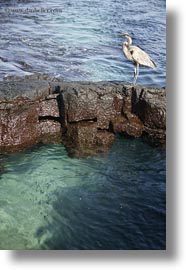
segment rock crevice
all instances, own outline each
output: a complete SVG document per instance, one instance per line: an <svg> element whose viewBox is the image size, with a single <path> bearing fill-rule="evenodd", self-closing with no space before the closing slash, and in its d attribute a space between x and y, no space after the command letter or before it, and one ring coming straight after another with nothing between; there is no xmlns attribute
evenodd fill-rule
<svg viewBox="0 0 186 270"><path fill-rule="evenodd" d="M0 83L0 147L1 151L18 151L39 142L58 143L63 142L71 155L84 155L99 152L106 152L112 145L114 141L114 135L119 133L134 138L142 137L154 146L165 146L166 134L166 93L165 89L154 88L139 86L134 87L121 82L75 82L55 81L29 78L27 79Z"/></svg>

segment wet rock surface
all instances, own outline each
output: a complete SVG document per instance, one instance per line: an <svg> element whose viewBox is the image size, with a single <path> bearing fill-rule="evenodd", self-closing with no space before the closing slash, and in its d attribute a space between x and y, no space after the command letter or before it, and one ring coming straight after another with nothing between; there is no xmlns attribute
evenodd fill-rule
<svg viewBox="0 0 186 270"><path fill-rule="evenodd" d="M152 88L148 87L127 85L122 82L73 82L57 81L50 78L30 76L21 80L16 79L0 83L0 147L1 151L17 151L40 142L47 143L64 143L71 156L83 156L101 153L106 153L113 144L115 134L121 134L125 136L134 138L141 137L146 141L154 146L164 146L166 139L166 93L165 89Z"/></svg>
<svg viewBox="0 0 186 270"><path fill-rule="evenodd" d="M145 139L154 146L163 145L165 146L166 136L166 94L165 90L161 92L161 89L137 89L137 92L133 91L133 112L140 118L144 125L144 132L143 134Z"/></svg>
<svg viewBox="0 0 186 270"><path fill-rule="evenodd" d="M22 98L30 100L37 100L49 95L49 91L50 87L48 82L43 80L30 80L24 81L25 80L22 81L0 82L0 101L10 102L15 100L17 98Z"/></svg>

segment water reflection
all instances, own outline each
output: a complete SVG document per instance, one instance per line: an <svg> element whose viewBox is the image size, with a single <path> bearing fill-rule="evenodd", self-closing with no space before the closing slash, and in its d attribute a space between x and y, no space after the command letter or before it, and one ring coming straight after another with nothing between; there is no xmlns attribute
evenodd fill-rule
<svg viewBox="0 0 186 270"><path fill-rule="evenodd" d="M5 163L5 171L2 172L0 184L0 249L7 249L165 249L165 196L166 192L165 181L165 152L150 147L139 140L129 140L119 136L114 145L107 156L99 156L76 159L68 157L64 147L60 145L43 145L20 153L8 155Z"/></svg>

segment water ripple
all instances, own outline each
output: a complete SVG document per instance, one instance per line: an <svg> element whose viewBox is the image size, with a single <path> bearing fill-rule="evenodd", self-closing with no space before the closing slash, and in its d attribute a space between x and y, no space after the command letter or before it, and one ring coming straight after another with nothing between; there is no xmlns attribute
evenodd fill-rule
<svg viewBox="0 0 186 270"><path fill-rule="evenodd" d="M62 8L64 12L55 14L47 13L26 13L6 12L4 8L43 8L43 1L15 1L2 2L0 13L0 31L1 35L0 46L1 52L0 59L5 57L8 61L3 63L4 68L0 73L1 81L5 76L12 75L24 76L21 67L17 69L11 67L10 63L16 63L21 60L32 66L24 69L25 72L33 72L48 73L61 76L68 80L113 80L132 81L133 73L133 66L124 59L121 46L123 40L117 33L129 32L134 34L134 43L147 51L158 65L157 72L147 68L140 70L139 84L143 84L159 86L165 86L166 82L166 32L165 25L166 21L165 6L165 1L158 0L155 5L153 0L143 0L139 3L135 0L131 0L127 2L111 0L103 1L101 7L99 1L88 1L82 0L75 4L71 1L64 0L62 5L60 0L51 1L45 0L45 8ZM66 48L61 52L60 48ZM78 61L73 60L78 57Z"/></svg>
<svg viewBox="0 0 186 270"><path fill-rule="evenodd" d="M165 152L150 147L139 140L127 140L119 136L107 157L90 157L83 159L69 158L64 147L60 145L45 145L32 148L21 153L8 155L0 158L2 166L0 174L0 248L5 249L105 249L165 249L165 196L166 192L165 179Z"/></svg>

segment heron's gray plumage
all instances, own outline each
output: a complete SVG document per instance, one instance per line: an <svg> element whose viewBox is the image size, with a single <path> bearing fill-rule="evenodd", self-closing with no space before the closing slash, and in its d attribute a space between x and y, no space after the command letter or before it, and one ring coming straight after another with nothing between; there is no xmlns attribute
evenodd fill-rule
<svg viewBox="0 0 186 270"><path fill-rule="evenodd" d="M138 47L136 46L130 46L129 49L129 51L132 57L132 60L137 63L139 63L139 65L146 66L153 68L156 68L156 64L154 62L145 51L144 51Z"/></svg>
<svg viewBox="0 0 186 270"><path fill-rule="evenodd" d="M133 83L136 84L136 82L139 72L139 65L153 68L154 69L157 67L155 63L146 52L139 48L139 47L132 45L132 38L127 34L123 35L125 36L127 40L128 41L123 43L123 52L126 58L130 61L132 61L135 66L134 75L134 79Z"/></svg>

